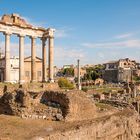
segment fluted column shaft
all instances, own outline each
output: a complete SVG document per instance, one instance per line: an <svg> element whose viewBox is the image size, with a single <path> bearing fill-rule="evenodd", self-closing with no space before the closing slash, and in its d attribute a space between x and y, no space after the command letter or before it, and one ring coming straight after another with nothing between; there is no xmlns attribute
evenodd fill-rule
<svg viewBox="0 0 140 140"><path fill-rule="evenodd" d="M54 55L54 37L50 37L48 38L49 46L49 80L50 82L54 82L54 78L53 76L54 74L53 69L54 65L53 67Z"/></svg>
<svg viewBox="0 0 140 140"><path fill-rule="evenodd" d="M10 34L8 33L4 33L5 35L5 82L10 82L10 67L11 69L10 60Z"/></svg>
<svg viewBox="0 0 140 140"><path fill-rule="evenodd" d="M24 79L24 36L20 35L19 38L19 83L21 84L25 82Z"/></svg>
<svg viewBox="0 0 140 140"><path fill-rule="evenodd" d="M46 82L46 38L43 38L42 41L42 82Z"/></svg>
<svg viewBox="0 0 140 140"><path fill-rule="evenodd" d="M35 82L36 80L36 51L35 40L36 38L35 37L31 37L31 82Z"/></svg>

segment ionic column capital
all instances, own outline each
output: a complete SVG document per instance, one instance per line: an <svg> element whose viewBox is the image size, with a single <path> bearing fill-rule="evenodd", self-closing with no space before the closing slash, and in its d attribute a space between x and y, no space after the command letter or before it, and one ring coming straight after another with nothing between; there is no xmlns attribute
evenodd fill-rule
<svg viewBox="0 0 140 140"><path fill-rule="evenodd" d="M23 34L19 34L16 36L21 37L25 37L25 35Z"/></svg>
<svg viewBox="0 0 140 140"><path fill-rule="evenodd" d="M47 37L42 37L40 38L42 41L46 41L47 39Z"/></svg>
<svg viewBox="0 0 140 140"><path fill-rule="evenodd" d="M54 39L54 36L48 36L49 39Z"/></svg>
<svg viewBox="0 0 140 140"><path fill-rule="evenodd" d="M46 45L47 38L42 37L41 39L42 43L43 46L47 46Z"/></svg>
<svg viewBox="0 0 140 140"><path fill-rule="evenodd" d="M9 35L9 36L13 33L9 32L3 32L4 35Z"/></svg>
<svg viewBox="0 0 140 140"><path fill-rule="evenodd" d="M38 37L34 36L30 36L29 38L32 39L36 39Z"/></svg>

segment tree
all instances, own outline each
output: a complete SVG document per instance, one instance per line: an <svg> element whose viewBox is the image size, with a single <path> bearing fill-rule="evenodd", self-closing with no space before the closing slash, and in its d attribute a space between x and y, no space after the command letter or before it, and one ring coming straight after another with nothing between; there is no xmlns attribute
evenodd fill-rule
<svg viewBox="0 0 140 140"><path fill-rule="evenodd" d="M102 76L102 72L104 68L104 66L99 64L100 65L95 65L94 67L90 67L86 69L86 72L88 72L84 75L83 80L96 80L97 78L101 78Z"/></svg>
<svg viewBox="0 0 140 140"><path fill-rule="evenodd" d="M140 81L140 77L138 76L133 76L133 80L136 82Z"/></svg>
<svg viewBox="0 0 140 140"><path fill-rule="evenodd" d="M74 76L74 69L72 68L65 68L63 71L63 75L70 76Z"/></svg>

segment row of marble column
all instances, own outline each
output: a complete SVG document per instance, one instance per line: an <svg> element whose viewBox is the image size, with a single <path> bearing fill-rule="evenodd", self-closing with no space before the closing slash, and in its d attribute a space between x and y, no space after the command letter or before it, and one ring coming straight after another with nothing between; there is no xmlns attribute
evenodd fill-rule
<svg viewBox="0 0 140 140"><path fill-rule="evenodd" d="M48 69L49 67L48 79L50 82L54 82L53 75L53 61L54 53L53 55L54 49L54 39L53 37L50 37L46 38L41 38L42 42L42 80L43 82L47 81L46 78L46 42L48 39L48 55L49 53L48 62ZM24 69L24 40L25 36L23 35L18 35L19 37L19 83L21 84L25 82L24 77L25 72ZM10 33L4 33L5 37L5 82L10 82L10 66L11 68L10 59ZM31 37L31 82L36 82L37 77L36 72L36 43L35 45L36 37Z"/></svg>

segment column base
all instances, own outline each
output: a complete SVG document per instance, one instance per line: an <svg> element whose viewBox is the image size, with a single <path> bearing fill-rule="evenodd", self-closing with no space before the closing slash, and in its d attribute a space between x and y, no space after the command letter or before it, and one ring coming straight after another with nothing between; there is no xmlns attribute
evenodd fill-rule
<svg viewBox="0 0 140 140"><path fill-rule="evenodd" d="M13 83L10 81L4 81L4 83Z"/></svg>
<svg viewBox="0 0 140 140"><path fill-rule="evenodd" d="M29 82L33 83L38 82L36 80L32 80Z"/></svg>
<svg viewBox="0 0 140 140"><path fill-rule="evenodd" d="M81 85L78 85L78 90L81 90Z"/></svg>
<svg viewBox="0 0 140 140"><path fill-rule="evenodd" d="M42 84L43 83L49 82L46 80L42 80Z"/></svg>
<svg viewBox="0 0 140 140"><path fill-rule="evenodd" d="M51 83L54 83L54 80L51 79L47 82Z"/></svg>
<svg viewBox="0 0 140 140"><path fill-rule="evenodd" d="M25 80L19 80L19 84L21 84L25 83Z"/></svg>

